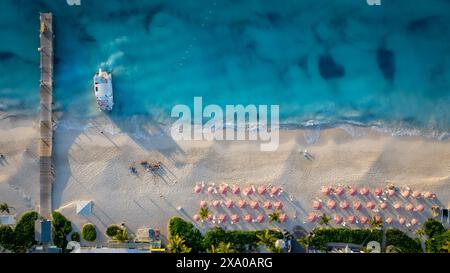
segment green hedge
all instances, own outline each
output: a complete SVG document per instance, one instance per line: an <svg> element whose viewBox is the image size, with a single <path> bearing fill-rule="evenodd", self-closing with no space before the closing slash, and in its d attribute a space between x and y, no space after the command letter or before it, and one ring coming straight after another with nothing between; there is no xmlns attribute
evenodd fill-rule
<svg viewBox="0 0 450 273"><path fill-rule="evenodd" d="M402 253L419 253L423 252L420 241L418 238L414 239L408 236L407 234L400 230L396 229L389 229L387 230L386 231L386 246L392 245L399 249Z"/></svg>
<svg viewBox="0 0 450 273"><path fill-rule="evenodd" d="M447 245L447 248L450 241L450 230L446 230L440 234L433 236L435 237L430 238L425 242L426 250L427 252L436 253L448 253L450 249L444 249L444 245L448 244Z"/></svg>
<svg viewBox="0 0 450 273"><path fill-rule="evenodd" d="M84 240L89 241L91 242L96 240L96 230L94 225L90 223L83 225L82 232L82 236Z"/></svg>
<svg viewBox="0 0 450 273"><path fill-rule="evenodd" d="M192 223L184 221L181 217L174 217L170 219L168 228L169 230L169 235L172 236L178 235L184 239L186 246L192 249L191 252L196 253L204 251L203 242L203 238L200 232Z"/></svg>
<svg viewBox="0 0 450 273"><path fill-rule="evenodd" d="M216 248L221 242L226 244L230 243L237 252L243 252L252 251L256 248L259 241L257 235L263 234L266 230L254 231L226 231L219 227L217 227L210 230L205 234L203 241L204 249L210 249L213 244ZM279 239L284 238L281 232L273 230L269 230L269 233L276 238Z"/></svg>
<svg viewBox="0 0 450 273"><path fill-rule="evenodd" d="M360 245L364 243L365 245L370 241L376 241L381 242L381 230L361 229L339 228L315 228L312 233L315 234L309 238L309 246L324 250L326 249L326 244L334 242L335 243L343 243L356 244Z"/></svg>
<svg viewBox="0 0 450 273"><path fill-rule="evenodd" d="M192 223L184 221L182 218L174 217L169 222L169 235L171 236L179 235L185 242L186 246L192 249L191 252L195 253L200 252L210 251L212 246L218 247L220 243L231 244L234 250L239 252L252 251L256 246L259 240L257 235L265 233L265 230L255 231L226 231L221 228L217 227L207 231L204 238L198 229L194 227ZM276 238L283 238L282 232L273 230L268 231Z"/></svg>

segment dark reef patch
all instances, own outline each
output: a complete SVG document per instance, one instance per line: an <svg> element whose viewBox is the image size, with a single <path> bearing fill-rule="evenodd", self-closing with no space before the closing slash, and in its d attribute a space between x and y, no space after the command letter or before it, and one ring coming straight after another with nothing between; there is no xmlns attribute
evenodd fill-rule
<svg viewBox="0 0 450 273"><path fill-rule="evenodd" d="M408 24L406 28L408 32L416 32L425 31L431 27L431 26L435 21L438 17L434 16L427 16L429 17L425 17L413 20L409 23Z"/></svg>
<svg viewBox="0 0 450 273"><path fill-rule="evenodd" d="M394 79L395 75L395 56L394 52L385 48L381 47L379 47L376 52L377 56L377 61L378 67L382 73L384 78L387 80L391 81Z"/></svg>
<svg viewBox="0 0 450 273"><path fill-rule="evenodd" d="M5 51L1 51L0 54L0 60L1 62L6 61L8 61L18 56L15 55L17 54L15 54L11 52Z"/></svg>
<svg viewBox="0 0 450 273"><path fill-rule="evenodd" d="M318 61L319 72L323 79L328 80L339 78L341 78L345 76L345 68L334 60L331 55L320 55Z"/></svg>

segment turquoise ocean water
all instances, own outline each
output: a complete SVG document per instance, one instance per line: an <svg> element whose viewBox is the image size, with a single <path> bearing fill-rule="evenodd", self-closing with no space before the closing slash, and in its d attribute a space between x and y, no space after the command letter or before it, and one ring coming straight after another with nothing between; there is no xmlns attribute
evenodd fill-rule
<svg viewBox="0 0 450 273"><path fill-rule="evenodd" d="M99 67L112 70L115 90L115 109L110 115L116 118L136 116L168 117L172 107L179 103L193 105L193 96L202 96L205 104L279 104L282 123L295 127L321 124L329 126L345 122L376 126L401 134L424 134L447 140L450 130L450 8L450 0L382 0L382 6L368 6L365 0L202 0L191 1L121 0L81 0L81 6L68 6L65 0L1 0L0 15L0 111L18 111L32 115L38 112L39 57L38 52L39 11L52 11L55 15L56 39L55 101L57 110L74 120L98 116L92 89L92 76Z"/></svg>

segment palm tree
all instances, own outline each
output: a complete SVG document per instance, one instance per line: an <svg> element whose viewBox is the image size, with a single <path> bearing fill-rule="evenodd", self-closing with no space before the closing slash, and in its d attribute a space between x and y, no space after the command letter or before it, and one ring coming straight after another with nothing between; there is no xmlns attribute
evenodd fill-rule
<svg viewBox="0 0 450 273"><path fill-rule="evenodd" d="M189 253L191 252L191 248L187 247L184 240L181 236L177 235L173 236L169 239L168 250L171 253Z"/></svg>
<svg viewBox="0 0 450 273"><path fill-rule="evenodd" d="M442 244L441 251L442 251L446 253L450 253L450 243L448 240L443 246Z"/></svg>
<svg viewBox="0 0 450 273"><path fill-rule="evenodd" d="M274 249L275 245L275 241L278 239L268 230L267 229L264 233L260 234L256 234L256 235L258 239L258 244L263 245L268 249Z"/></svg>
<svg viewBox="0 0 450 273"><path fill-rule="evenodd" d="M377 220L374 216L369 222L370 227L373 229L378 228L382 228L382 222L381 220Z"/></svg>
<svg viewBox="0 0 450 273"><path fill-rule="evenodd" d="M118 241L123 243L124 242L128 241L127 230L126 226L121 229L117 230L117 232L115 236L112 238Z"/></svg>
<svg viewBox="0 0 450 273"><path fill-rule="evenodd" d="M324 212L320 217L319 223L320 225L324 225L328 226L330 221L331 221L331 217L330 219Z"/></svg>
<svg viewBox="0 0 450 273"><path fill-rule="evenodd" d="M281 213L277 211L269 214L269 218L270 222L278 222L279 224L280 220L280 217Z"/></svg>
<svg viewBox="0 0 450 273"><path fill-rule="evenodd" d="M231 243L228 243L220 242L218 246L216 248L213 244L211 247L211 249L210 253L234 253L235 251Z"/></svg>
<svg viewBox="0 0 450 273"><path fill-rule="evenodd" d="M206 220L209 214L209 209L206 207L202 207L201 209L200 207L199 215L201 220Z"/></svg>
<svg viewBox="0 0 450 273"><path fill-rule="evenodd" d="M423 227L415 231L415 234L419 237L421 244L422 250L424 250L425 249L424 240L423 240L426 234L424 229Z"/></svg>
<svg viewBox="0 0 450 273"><path fill-rule="evenodd" d="M1 203L0 206L0 213L5 213L5 211L8 215L10 212L10 208L13 208L11 207L6 203Z"/></svg>

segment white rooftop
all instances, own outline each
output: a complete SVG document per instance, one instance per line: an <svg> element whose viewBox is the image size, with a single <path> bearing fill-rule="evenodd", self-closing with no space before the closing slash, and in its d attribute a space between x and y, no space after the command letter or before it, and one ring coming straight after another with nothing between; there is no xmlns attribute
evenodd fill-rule
<svg viewBox="0 0 450 273"><path fill-rule="evenodd" d="M92 211L92 201L78 201L76 204L76 212L78 215L87 216L91 215Z"/></svg>

